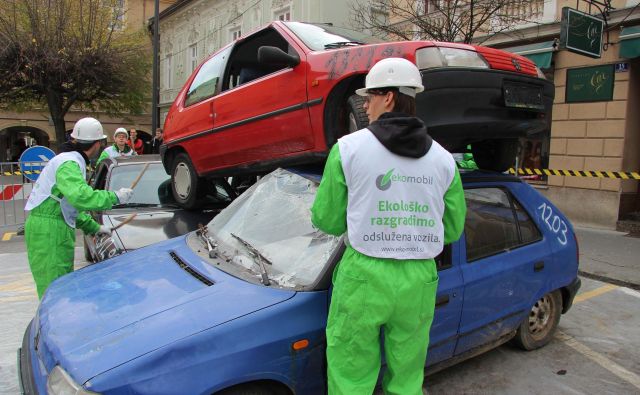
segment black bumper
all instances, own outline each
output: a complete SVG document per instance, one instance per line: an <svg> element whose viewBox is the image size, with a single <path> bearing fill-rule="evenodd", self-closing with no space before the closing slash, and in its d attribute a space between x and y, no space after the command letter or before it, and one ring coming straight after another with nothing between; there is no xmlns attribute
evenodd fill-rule
<svg viewBox="0 0 640 395"><path fill-rule="evenodd" d="M431 136L448 149L464 148L468 144L488 139L514 139L522 137L540 137L550 134L551 114L555 90L553 83L539 78L501 71L464 69L456 70L444 69L423 72L423 84L426 90L416 96L416 106L417 114L425 123ZM505 92L508 86L517 86L528 92L539 92L540 96L535 95L541 108L519 108L510 104Z"/></svg>
<svg viewBox="0 0 640 395"><path fill-rule="evenodd" d="M37 395L38 393L34 380L30 349L30 331L33 321L31 321L26 330L23 339L22 346L18 351L18 377L22 394L30 395L33 394Z"/></svg>
<svg viewBox="0 0 640 395"><path fill-rule="evenodd" d="M569 285L563 288L563 307L562 314L566 313L571 307L574 299L578 291L581 286L581 279L577 276Z"/></svg>

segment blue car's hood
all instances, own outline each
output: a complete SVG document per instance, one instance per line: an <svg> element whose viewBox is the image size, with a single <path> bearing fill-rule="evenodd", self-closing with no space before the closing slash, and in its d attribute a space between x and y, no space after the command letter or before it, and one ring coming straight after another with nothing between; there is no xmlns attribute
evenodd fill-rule
<svg viewBox="0 0 640 395"><path fill-rule="evenodd" d="M41 331L39 341L40 353L46 354L45 365L59 364L68 371L77 382L83 383L96 375L144 354L201 331L286 300L293 296L294 292L259 286L240 280L212 267L186 247L184 236L128 253L78 271L63 277L51 285L41 303L38 314ZM194 276L176 262L175 256L190 265L188 269L199 273ZM203 284L203 279L213 281L212 285ZM48 370L54 366L46 366Z"/></svg>

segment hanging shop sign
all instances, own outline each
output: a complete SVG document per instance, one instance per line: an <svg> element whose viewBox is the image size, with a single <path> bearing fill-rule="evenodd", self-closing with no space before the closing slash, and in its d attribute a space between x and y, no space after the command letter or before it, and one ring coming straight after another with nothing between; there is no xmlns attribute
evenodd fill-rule
<svg viewBox="0 0 640 395"><path fill-rule="evenodd" d="M594 16L584 13L565 6L562 10L562 17L560 41L560 48L594 58L600 58L602 50L602 40L604 24L603 20Z"/></svg>
<svg viewBox="0 0 640 395"><path fill-rule="evenodd" d="M570 69L567 70L566 81L566 103L581 102L604 101L609 101L613 99L614 76L614 64L607 65Z"/></svg>

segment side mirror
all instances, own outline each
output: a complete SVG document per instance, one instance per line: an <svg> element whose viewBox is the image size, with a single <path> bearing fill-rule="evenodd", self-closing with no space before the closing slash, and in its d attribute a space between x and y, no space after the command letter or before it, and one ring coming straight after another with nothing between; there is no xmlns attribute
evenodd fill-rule
<svg viewBox="0 0 640 395"><path fill-rule="evenodd" d="M285 52L281 49L277 47L271 46L261 46L258 50L258 61L263 64L280 67L294 67L300 63L300 58L296 55L292 55Z"/></svg>

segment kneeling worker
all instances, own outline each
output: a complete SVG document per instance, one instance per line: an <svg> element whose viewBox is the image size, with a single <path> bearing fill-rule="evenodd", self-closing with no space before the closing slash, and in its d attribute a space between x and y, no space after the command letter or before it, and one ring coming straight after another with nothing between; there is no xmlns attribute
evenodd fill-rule
<svg viewBox="0 0 640 395"><path fill-rule="evenodd" d="M117 157L122 156L129 156L136 155L136 152L127 144L129 137L128 133L124 127L120 127L115 130L113 137L114 139L114 144L103 150L97 161L96 166L105 159Z"/></svg>
<svg viewBox="0 0 640 395"><path fill-rule="evenodd" d="M25 210L30 212L25 225L25 238L30 268L35 281L39 298L41 298L50 283L59 277L72 271L74 262L75 232L76 226L86 234L111 233L109 228L96 222L84 211L110 209L114 203L127 203L134 193L130 188L122 188L115 192L110 191L94 190L86 183L86 168L88 160L96 158L106 142L101 123L93 118L82 118L75 124L71 135L75 150L61 153L49 161L39 176L28 199Z"/></svg>
<svg viewBox="0 0 640 395"><path fill-rule="evenodd" d="M381 363L379 337L384 328L384 347L387 366L383 381L385 394L421 395L430 329L434 314L438 275L434 259L443 249L443 245L458 240L463 230L466 208L461 180L452 155L428 135L426 127L416 115L415 95L424 90L419 70L412 62L401 58L386 58L375 64L366 77L366 87L355 91L366 99L363 106L369 118L370 126L339 139L330 152L312 209L312 223L327 234L338 235L348 232L347 248L333 275L333 290L326 331L329 394L373 394Z"/></svg>

